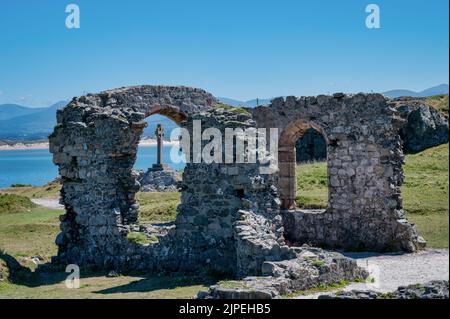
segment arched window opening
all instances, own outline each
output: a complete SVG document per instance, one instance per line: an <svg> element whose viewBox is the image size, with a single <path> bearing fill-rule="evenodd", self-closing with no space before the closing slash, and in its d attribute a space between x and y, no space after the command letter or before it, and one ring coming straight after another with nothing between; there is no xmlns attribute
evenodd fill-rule
<svg viewBox="0 0 450 319"><path fill-rule="evenodd" d="M282 209L319 209L326 208L328 200L328 178L326 158L327 150L326 136L321 128L313 123L309 123L301 121L297 121L288 126L281 134L279 144L279 186Z"/></svg>
<svg viewBox="0 0 450 319"><path fill-rule="evenodd" d="M179 144L180 129L177 123L167 116L159 114L153 114L146 118L147 126L142 134L134 167L134 171L138 174L137 179L140 185L140 189L136 196L139 206L141 225L152 224L151 228L156 229L161 233L165 233L175 219L177 207L180 202L180 196L178 184L182 180L182 176L185 163L177 161L171 157L171 153L177 152L178 156L183 157ZM171 140L171 136L176 138L176 140Z"/></svg>

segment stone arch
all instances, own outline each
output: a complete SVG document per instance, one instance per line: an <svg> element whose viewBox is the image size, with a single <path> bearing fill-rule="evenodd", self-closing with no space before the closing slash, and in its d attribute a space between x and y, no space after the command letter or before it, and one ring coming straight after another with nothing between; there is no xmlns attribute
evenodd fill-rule
<svg viewBox="0 0 450 319"><path fill-rule="evenodd" d="M292 143L308 126L314 123L326 138L327 148L328 203L326 211L305 210L297 209L283 209L284 236L293 245L309 244L350 250L361 249L381 251L392 250L401 250L414 251L423 247L423 239L418 235L414 226L405 219L401 196L401 187L403 180L402 164L403 160L399 131L401 120L397 112L381 94L364 94L348 95L341 93L330 95L321 95L313 97L282 97L272 100L270 105L249 109L258 127L277 128L280 133L279 144L279 161L281 176L278 187L284 197L282 208L294 208L295 190L295 181L291 178L295 173L295 155Z"/></svg>
<svg viewBox="0 0 450 319"><path fill-rule="evenodd" d="M212 95L202 90L187 87L149 86L135 86L116 89L74 98L66 107L57 112L57 124L49 139L53 161L58 167L62 182L61 201L65 205L66 213L62 218L61 231L56 240L58 247L58 258L66 262L89 263L98 264L97 258L102 257L101 263L110 263L108 256L121 255L123 234L127 232L127 226L138 222L139 205L134 197L139 188L133 168L136 158L139 140L146 125L144 118L152 114L159 113L180 122L191 114L211 109L217 102Z"/></svg>
<svg viewBox="0 0 450 319"><path fill-rule="evenodd" d="M59 249L55 262L98 266L102 268L125 266L129 269L153 269L198 271L204 269L250 275L260 274L269 243L275 256L270 255L271 260L292 258L292 251L277 244L284 238L295 244L307 243L346 249L391 250L415 251L424 245L413 226L405 218L402 205L400 187L403 180L402 163L403 157L398 130L400 124L395 110L391 109L384 97L378 94L361 94L275 99L270 106L256 108L244 113L215 107L217 102L212 95L202 90L185 87L139 86L117 89L75 98L63 109L57 112L57 124L49 139L54 162L58 167L62 182L61 198L67 213L61 217L61 231L56 240ZM188 117L186 127L190 127L194 120L202 120L202 127L220 127L222 132L231 125L235 127L277 128L282 132L281 147L293 147L293 141L309 126L317 126L323 129L329 145L328 156L329 167L330 197L327 210L320 214L298 211L283 211L283 220L280 215L278 192L270 176L262 175L257 164L223 164L190 163L184 171L182 201L178 211L175 229L155 245L141 246L128 242L125 237L137 219L138 206L134 197L137 190L136 177L131 174L140 137L145 126L144 117L157 112L169 114L174 118ZM252 227L258 230L253 238L248 230ZM266 239L261 245L261 233Z"/></svg>
<svg viewBox="0 0 450 319"><path fill-rule="evenodd" d="M308 129L312 128L321 133L325 140L327 145L329 142L326 134L323 128L318 123L301 119L291 123L281 132L278 144L278 151L279 171L278 176L279 182L278 182L282 209L294 209L296 206L295 202L297 185L296 182L296 153L295 144L305 133Z"/></svg>
<svg viewBox="0 0 450 319"><path fill-rule="evenodd" d="M154 105L148 110L146 110L145 117L146 118L151 116L157 114L163 115L172 120L178 124L180 124L185 121L186 121L188 115L184 112L181 111L179 107L168 106Z"/></svg>

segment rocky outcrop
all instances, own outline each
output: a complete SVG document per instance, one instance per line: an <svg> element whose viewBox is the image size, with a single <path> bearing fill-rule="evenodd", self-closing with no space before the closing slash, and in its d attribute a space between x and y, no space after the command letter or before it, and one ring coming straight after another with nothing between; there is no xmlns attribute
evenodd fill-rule
<svg viewBox="0 0 450 319"><path fill-rule="evenodd" d="M177 186L181 179L181 173L177 171L169 169L159 170L154 170L150 169L145 172L143 171L137 171L138 175L139 175L138 180L140 184L140 191L145 192L173 192L178 190Z"/></svg>
<svg viewBox="0 0 450 319"><path fill-rule="evenodd" d="M437 146L441 144L448 143L449 139L449 130L448 119L441 113L431 106L427 105L424 99L403 97L391 101L401 116L405 121L400 130L400 135L403 141L403 148L405 153L417 153L431 147Z"/></svg>
<svg viewBox="0 0 450 319"><path fill-rule="evenodd" d="M320 299L449 299L449 281L432 281L425 284L410 285L405 287L399 287L396 291L389 293L383 293L372 291L364 291L360 290L344 291L333 294L325 294L318 297Z"/></svg>

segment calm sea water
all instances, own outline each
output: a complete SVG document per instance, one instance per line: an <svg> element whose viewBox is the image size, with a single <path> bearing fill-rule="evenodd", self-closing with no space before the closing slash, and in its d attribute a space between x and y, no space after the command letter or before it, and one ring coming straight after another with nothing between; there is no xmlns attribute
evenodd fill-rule
<svg viewBox="0 0 450 319"><path fill-rule="evenodd" d="M52 162L52 156L47 149L40 149L38 150L0 150L0 188L8 187L12 184L30 184L40 186L45 184L58 176L57 168ZM135 168L145 170L156 162L156 146L139 146L137 159L135 164ZM170 157L170 152L171 146L168 145L164 147L164 162L168 164L171 168L178 170L183 168L185 164L176 164L171 162Z"/></svg>

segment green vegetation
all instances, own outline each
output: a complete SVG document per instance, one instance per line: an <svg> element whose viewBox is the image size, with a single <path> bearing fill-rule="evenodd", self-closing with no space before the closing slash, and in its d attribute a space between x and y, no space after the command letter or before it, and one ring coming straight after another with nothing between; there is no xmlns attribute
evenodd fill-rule
<svg viewBox="0 0 450 319"><path fill-rule="evenodd" d="M12 183L11 188L24 187L31 187L34 185L28 184L13 184Z"/></svg>
<svg viewBox="0 0 450 319"><path fill-rule="evenodd" d="M150 243L145 233L137 232L131 232L127 235L127 239L131 242L137 244L142 244L140 245L148 244Z"/></svg>
<svg viewBox="0 0 450 319"><path fill-rule="evenodd" d="M426 101L432 106L439 111L443 113L448 117L449 115L449 95L447 94L439 94L441 95L437 95L426 98Z"/></svg>
<svg viewBox="0 0 450 319"><path fill-rule="evenodd" d="M136 244L140 244L143 245L148 244L155 243L159 241L158 237L156 235L152 235L148 238L146 234L141 232L131 232L127 235L127 239L132 242Z"/></svg>
<svg viewBox="0 0 450 319"><path fill-rule="evenodd" d="M449 145L445 144L414 155L407 155L404 166L405 176L405 182L402 188L402 194L404 206L408 219L416 224L419 231L428 243L428 247L443 248L448 248L449 244L449 160ZM326 163L316 163L312 164L298 165L297 170L298 196L296 201L299 207L310 208L325 208L328 196L326 170Z"/></svg>
<svg viewBox="0 0 450 319"><path fill-rule="evenodd" d="M9 188L0 189L0 194L14 194L24 196L30 198L42 198L55 199L59 198L59 192L62 186L57 182L51 182L46 185L41 187L22 185L24 186L19 186L19 183Z"/></svg>
<svg viewBox="0 0 450 319"><path fill-rule="evenodd" d="M58 216L63 212L54 210L50 210L37 206L33 208L24 210L23 212L0 214L0 251L3 250L8 254L17 258L20 263L31 268L35 266L31 259L34 256L41 256L45 261L49 261L50 257L56 254L56 246L54 243L56 236L59 231L59 221Z"/></svg>
<svg viewBox="0 0 450 319"><path fill-rule="evenodd" d="M312 264L313 266L318 267L322 267L326 265L325 261L318 259L317 259L313 261Z"/></svg>
<svg viewBox="0 0 450 319"><path fill-rule="evenodd" d="M318 286L310 289L299 291L293 292L283 296L285 298L293 298L299 296L311 295L317 293L325 292L334 290L338 290L343 288L349 285L351 283L348 281L345 280L330 284L321 284Z"/></svg>
<svg viewBox="0 0 450 319"><path fill-rule="evenodd" d="M176 214L176 209L180 202L180 193L176 192L162 192L158 193L154 192L148 193L139 192L137 195L137 199L140 205L140 215L141 223L155 223L166 222L175 220Z"/></svg>
<svg viewBox="0 0 450 319"><path fill-rule="evenodd" d="M235 280L222 280L217 283L217 284L224 288L231 289L245 289L249 287L245 281Z"/></svg>
<svg viewBox="0 0 450 319"><path fill-rule="evenodd" d="M224 104L217 104L215 107L219 109L223 109L231 111L238 114L249 114L249 113L245 108L241 107L235 107Z"/></svg>
<svg viewBox="0 0 450 319"><path fill-rule="evenodd" d="M198 291L207 289L215 281L196 276L161 276L140 274L132 275L133 274L111 277L100 274L81 273L80 284L80 289L70 289L65 286L65 280L68 273L61 272L59 273L46 274L33 273L29 274L26 279L19 280L12 283L0 280L0 298L9 298L70 299L101 298L118 298L122 299L127 298L142 299L146 298L171 299L175 299L179 298L190 299L195 297Z"/></svg>
<svg viewBox="0 0 450 319"><path fill-rule="evenodd" d="M128 274L116 277L110 277L100 273L82 274L80 289L68 289L65 285L66 273L62 272L48 273L29 272L37 267L31 257L39 256L43 262L50 262L50 257L56 254L57 248L54 243L56 236L59 232L59 217L61 211L47 209L33 204L26 196L32 197L53 195L55 190L45 187L28 187L19 191L11 188L1 192L13 192L13 194L0 194L0 209L4 210L0 215L0 251L4 251L0 256L0 298L140 298L192 298L201 290L206 290L214 281L209 278L194 276L166 276L139 274ZM139 193L138 198L142 200L143 213L146 222L153 222L171 220L175 217L175 208L179 201L179 193ZM8 280L12 268L6 265L6 259L17 261L24 272L15 280ZM151 243L158 240L156 236L149 238L138 233L130 233L131 241ZM164 207L169 207L171 211L164 217ZM9 209L4 207L16 207L13 212ZM20 196L14 193L19 193L25 196Z"/></svg>
<svg viewBox="0 0 450 319"><path fill-rule="evenodd" d="M0 215L11 213L30 212L32 208L37 207L29 198L13 194L0 194Z"/></svg>
<svg viewBox="0 0 450 319"><path fill-rule="evenodd" d="M296 202L299 207L307 209L318 209L325 208L328 200L327 177L326 164L324 161L319 163L308 164L302 165L298 165L296 170L297 186L298 185Z"/></svg>
<svg viewBox="0 0 450 319"><path fill-rule="evenodd" d="M103 274L82 274L81 289L67 289L64 284L67 274L63 272L50 274L29 273L26 280L9 282L6 279L11 269L7 268L3 255L19 262L21 266L33 270L36 266L31 257L39 256L47 263L56 252L55 238L59 231L59 216L62 212L41 207L32 203L29 198L57 198L60 187L56 182L42 187L16 187L0 190L0 251L4 251L4 255L0 254L0 298L181 298L191 298L200 290L205 290L213 282L210 278L190 277L169 277L140 274L127 274L117 277L108 277ZM449 161L449 148L448 143L415 155L408 155L404 166L406 178L402 190L407 217L416 224L420 232L428 242L429 247L443 248L448 247L449 239L449 189L448 165ZM325 207L328 195L327 190L326 163L315 163L299 166L297 170L298 194L297 203L304 207ZM176 208L180 200L180 193L138 193L137 198L141 207L141 221L145 223L164 222L174 220L176 215ZM313 289L292 294L286 297L292 297L296 295L338 289L348 284L346 281L327 286L324 285ZM137 242L152 242L158 239L130 234L130 240ZM233 287L243 284L237 281L223 281L223 285Z"/></svg>

